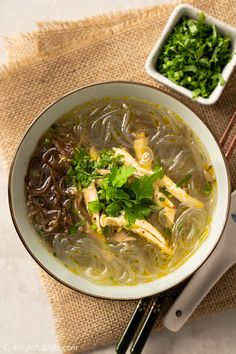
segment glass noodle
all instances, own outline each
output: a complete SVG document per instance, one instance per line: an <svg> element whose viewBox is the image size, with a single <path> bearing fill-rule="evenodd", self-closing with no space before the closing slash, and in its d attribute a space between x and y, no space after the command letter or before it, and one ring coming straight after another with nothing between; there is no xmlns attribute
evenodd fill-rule
<svg viewBox="0 0 236 354"><path fill-rule="evenodd" d="M128 97L106 98L90 102L76 108L57 121L40 140L29 164L28 171L25 181L27 202L29 217L46 246L72 271L94 282L107 285L132 285L151 281L167 274L186 261L207 236L216 199L216 188L213 171L207 154L201 143L179 116L163 107ZM83 147L88 151L92 147L99 152L105 149L123 148L135 158L134 145L135 136L141 133L150 140L148 154L142 156L144 160L150 158L155 162L159 159L167 176L177 184L188 176L182 188L190 195L203 203L203 208L190 207L167 193L175 209L174 224L170 225L167 221L164 208L154 208L146 220L163 233L174 255L168 255L155 245L128 229L116 227L107 227L102 238L97 236L95 229L91 227L91 217L86 208L81 192L77 191L68 178L68 173L75 149ZM212 189L206 193L206 186L209 182Z"/></svg>

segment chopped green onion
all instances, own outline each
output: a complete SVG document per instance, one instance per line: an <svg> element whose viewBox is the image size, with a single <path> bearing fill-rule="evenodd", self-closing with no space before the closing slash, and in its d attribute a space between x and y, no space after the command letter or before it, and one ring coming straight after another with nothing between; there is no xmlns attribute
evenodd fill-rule
<svg viewBox="0 0 236 354"><path fill-rule="evenodd" d="M200 96L206 98L208 98L218 84L223 85L224 81L222 76L222 72L226 64L231 60L232 54L232 46L230 37L219 33L215 25L209 26L205 24L205 15L201 12L197 19L190 19L185 16L181 18L172 31L163 47L162 51L157 60L156 67L157 71L177 84L186 88L192 91L192 100Z"/></svg>
<svg viewBox="0 0 236 354"><path fill-rule="evenodd" d="M187 185L189 181L192 176L193 175L188 175L186 176L182 179L175 185L178 187L182 187Z"/></svg>
<svg viewBox="0 0 236 354"><path fill-rule="evenodd" d="M205 195L209 196L211 194L212 190L212 184L209 182L207 182L204 187L203 192Z"/></svg>

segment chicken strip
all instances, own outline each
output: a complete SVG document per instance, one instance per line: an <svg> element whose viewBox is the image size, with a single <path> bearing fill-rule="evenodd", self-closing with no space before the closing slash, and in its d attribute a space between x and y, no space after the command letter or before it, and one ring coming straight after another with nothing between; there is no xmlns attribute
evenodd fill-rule
<svg viewBox="0 0 236 354"><path fill-rule="evenodd" d="M127 221L124 216L123 214L118 217L110 217L103 214L100 219L100 222L102 227L109 226L121 226L132 231L133 232L144 238L148 241L156 245L157 246L167 254L172 256L173 252L167 245L165 239L158 230L145 220L136 220L134 224L130 226L127 226Z"/></svg>
<svg viewBox="0 0 236 354"><path fill-rule="evenodd" d="M89 202L97 201L98 200L98 196L96 187L94 182L92 182L87 188L83 188L83 190L82 190L85 203L86 207L89 213L88 204L89 206ZM97 227L97 231L101 230L99 212L93 212L95 213L90 213L91 215L91 219L93 225L94 223Z"/></svg>
<svg viewBox="0 0 236 354"><path fill-rule="evenodd" d="M155 185L155 189L159 188L160 187L166 187L167 190L177 199L186 205L190 207L203 208L203 203L195 198L194 198L187 194L187 192L181 188L176 185L169 177L165 175L162 179L156 181ZM122 149L118 148L113 148L113 151L114 149L116 155L121 155L124 157L124 161L127 166L132 166L136 168L136 172L140 175L151 175L155 172L152 170L148 170L141 167L138 163L129 153Z"/></svg>
<svg viewBox="0 0 236 354"><path fill-rule="evenodd" d="M153 171L144 169L146 168L142 168L136 160L136 159L131 156L128 152L123 149L119 148L113 148L114 153L115 151L115 156L122 156L124 161L124 164L127 166L131 166L135 168L136 170L137 171L133 174L137 174L140 176L147 174L153 174Z"/></svg>
<svg viewBox="0 0 236 354"><path fill-rule="evenodd" d="M149 138L144 135L146 134L142 133L138 133L140 134L136 134L136 139L135 139L133 144L135 153L139 164L142 168L149 170L153 169L152 168L152 164L154 156L152 151L149 146Z"/></svg>
<svg viewBox="0 0 236 354"><path fill-rule="evenodd" d="M203 208L204 206L202 202L195 198L190 196L185 190L177 186L169 177L165 175L164 177L156 182L159 187L165 187L168 191L170 193L177 199L189 207Z"/></svg>

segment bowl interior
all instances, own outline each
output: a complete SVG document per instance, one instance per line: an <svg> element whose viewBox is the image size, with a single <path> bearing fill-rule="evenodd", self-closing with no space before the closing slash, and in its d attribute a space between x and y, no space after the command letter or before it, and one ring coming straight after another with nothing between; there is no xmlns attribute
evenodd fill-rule
<svg viewBox="0 0 236 354"><path fill-rule="evenodd" d="M11 169L9 181L9 202L14 223L20 237L29 252L40 265L58 280L75 289L94 296L116 299L131 299L143 297L163 291L174 286L189 276L200 266L213 250L223 230L227 217L229 201L229 183L227 169L220 149L215 139L206 126L190 109L169 95L157 89L141 84L118 82L113 82L94 85L83 88L66 95L48 108L35 120L23 139L18 149ZM57 119L74 107L91 100L101 98L105 96L113 97L118 96L130 96L160 104L172 110L182 117L200 139L208 152L215 171L218 187L218 194L209 236L190 258L180 267L168 275L152 282L133 286L106 286L94 284L71 272L56 258L50 253L42 243L32 225L28 222L24 190L24 178L26 174L28 163L40 137Z"/></svg>

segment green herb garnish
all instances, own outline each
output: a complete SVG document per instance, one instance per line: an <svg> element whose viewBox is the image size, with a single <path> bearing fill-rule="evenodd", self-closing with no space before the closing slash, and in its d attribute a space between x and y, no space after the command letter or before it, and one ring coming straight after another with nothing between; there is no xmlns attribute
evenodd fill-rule
<svg viewBox="0 0 236 354"><path fill-rule="evenodd" d="M47 137L45 137L43 141L43 145L47 146L48 145L51 143L51 139Z"/></svg>
<svg viewBox="0 0 236 354"><path fill-rule="evenodd" d="M66 174L71 178L71 184L74 185L80 189L88 187L93 180L97 178L101 178L101 175L97 171L97 169L104 169L119 165L120 163L120 157L115 157L113 151L106 150L102 151L97 161L92 160L91 156L85 149L81 148L76 148L72 159L72 163L70 168Z"/></svg>
<svg viewBox="0 0 236 354"><path fill-rule="evenodd" d="M85 225L85 221L81 220L72 225L71 226L69 229L69 231L70 235L74 235L78 234L78 228L79 226L83 226Z"/></svg>
<svg viewBox="0 0 236 354"><path fill-rule="evenodd" d="M106 214L110 216L114 217L121 211L121 207L120 203L119 203L115 201L111 202L106 208Z"/></svg>
<svg viewBox="0 0 236 354"><path fill-rule="evenodd" d="M136 205L135 204L131 207L133 208L124 207L125 213L125 217L128 222L128 225L131 226L136 220L137 219L141 220L146 218L147 217L148 217L151 212L150 204L147 206L146 206L142 204Z"/></svg>
<svg viewBox="0 0 236 354"><path fill-rule="evenodd" d="M192 91L192 98L195 99L199 96L206 98L210 95L219 83L223 86L224 82L222 75L223 68L230 60L232 56L232 48L230 36L220 34L214 25L210 26L205 24L205 16L202 12L196 20L188 18L184 16L176 25L164 45L161 53L157 60L156 69L163 75L175 83Z"/></svg>
<svg viewBox="0 0 236 354"><path fill-rule="evenodd" d="M161 179L163 178L165 173L164 174L164 170L161 164L161 163L160 159L158 159L154 168L154 172L155 172L157 177L159 178L157 179Z"/></svg>
<svg viewBox="0 0 236 354"><path fill-rule="evenodd" d="M91 228L92 230L97 231L97 225L93 224L92 223Z"/></svg>
<svg viewBox="0 0 236 354"><path fill-rule="evenodd" d="M157 172L149 176L143 176L139 178L133 177L130 182L129 177L133 174L136 168L124 166L116 166L111 169L111 171L100 183L99 200L105 213L110 216L114 217L119 215L121 211L125 212L125 217L129 225L135 222L136 219L144 219L151 213L153 205L153 183L158 179L159 173Z"/></svg>
<svg viewBox="0 0 236 354"><path fill-rule="evenodd" d="M134 192L136 196L136 200L139 201L140 201L143 199L148 199L152 198L153 194L153 183L158 179L159 173L155 173L152 175L146 175L139 178L136 178L133 182L131 186L131 188Z"/></svg>
<svg viewBox="0 0 236 354"><path fill-rule="evenodd" d="M75 149L75 151L72 162L72 165L68 171L67 174L72 178L73 184L78 185L79 189L88 187L89 185L93 180L93 178L92 174L94 173L95 169L95 164L86 150L81 148L82 149Z"/></svg>
<svg viewBox="0 0 236 354"><path fill-rule="evenodd" d="M138 178L134 176L135 168L131 166L125 166L122 161L121 157L114 156L114 152L109 150L102 151L96 161L92 160L91 156L86 150L82 149L76 149L72 159L71 166L67 173L68 176L71 180L71 184L80 189L88 187L94 179L99 178L98 195L99 199L88 203L88 211L91 213L103 212L109 216L116 217L123 211L128 224L131 225L137 219L144 219L149 215L154 207L153 196L153 184L157 179L161 179L164 175L164 171L159 160L157 162L152 175L146 175ZM99 169L106 169L110 172L103 176L99 174ZM72 227L72 232L74 231L75 227Z"/></svg>
<svg viewBox="0 0 236 354"><path fill-rule="evenodd" d="M109 236L110 232L110 230L108 226L104 226L106 227L102 227L102 232L105 236Z"/></svg>
<svg viewBox="0 0 236 354"><path fill-rule="evenodd" d="M92 201L88 203L88 211L91 213L95 213L99 212L100 208L99 201L97 200L93 201Z"/></svg>
<svg viewBox="0 0 236 354"><path fill-rule="evenodd" d="M209 182L207 182L204 186L203 193L208 196L211 194L212 190L212 184Z"/></svg>
<svg viewBox="0 0 236 354"><path fill-rule="evenodd" d="M116 156L115 158L114 153L112 150L102 150L96 162L96 168L99 169L110 169L112 166L121 164L120 157Z"/></svg>
<svg viewBox="0 0 236 354"><path fill-rule="evenodd" d="M188 175L186 176L182 179L175 185L178 187L182 187L187 185L192 176L193 175Z"/></svg>
<svg viewBox="0 0 236 354"><path fill-rule="evenodd" d="M134 167L128 166L130 167L123 166L119 168L119 167L116 166L111 169L111 173L109 175L109 180L110 180L113 187L115 188L119 188L123 186L127 181L130 176L134 173L135 169Z"/></svg>
<svg viewBox="0 0 236 354"><path fill-rule="evenodd" d="M69 231L70 235L74 235L78 233L78 228L77 224L72 225L69 229Z"/></svg>

